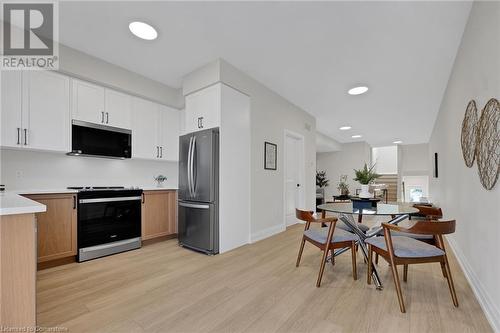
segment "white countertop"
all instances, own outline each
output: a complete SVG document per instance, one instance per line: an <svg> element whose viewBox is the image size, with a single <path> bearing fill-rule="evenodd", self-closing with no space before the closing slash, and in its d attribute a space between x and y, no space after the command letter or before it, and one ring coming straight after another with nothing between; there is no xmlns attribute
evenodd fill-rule
<svg viewBox="0 0 500 333"><path fill-rule="evenodd" d="M63 189L59 188L61 189L33 189L13 190L8 192L10 193L14 193L22 195L37 194L67 194L78 193L78 190L70 189ZM164 187L148 186L138 186L137 188L141 189L145 191L168 190L178 190L178 188L177 187L169 186Z"/></svg>
<svg viewBox="0 0 500 333"><path fill-rule="evenodd" d="M21 195L36 194L58 194L60 193L65 194L78 193L78 191L73 189L27 189L23 190L15 190L11 192L13 192Z"/></svg>
<svg viewBox="0 0 500 333"><path fill-rule="evenodd" d="M6 193L0 193L0 216L9 215L23 214L45 212L47 206L26 198L16 193L12 192L8 192Z"/></svg>
<svg viewBox="0 0 500 333"><path fill-rule="evenodd" d="M144 191L149 191L166 190L178 190L178 188L176 187L155 187L151 186L151 187L146 186L144 187L139 187Z"/></svg>

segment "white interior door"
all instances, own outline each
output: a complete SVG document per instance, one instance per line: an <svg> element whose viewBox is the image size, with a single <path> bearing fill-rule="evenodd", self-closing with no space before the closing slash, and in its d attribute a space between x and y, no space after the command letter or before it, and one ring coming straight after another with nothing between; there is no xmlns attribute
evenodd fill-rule
<svg viewBox="0 0 500 333"><path fill-rule="evenodd" d="M285 137L285 200L286 222L287 225L291 225L298 222L295 216L295 209L297 208L304 209L304 192L303 175L304 169L303 146L303 138L302 138L287 134Z"/></svg>

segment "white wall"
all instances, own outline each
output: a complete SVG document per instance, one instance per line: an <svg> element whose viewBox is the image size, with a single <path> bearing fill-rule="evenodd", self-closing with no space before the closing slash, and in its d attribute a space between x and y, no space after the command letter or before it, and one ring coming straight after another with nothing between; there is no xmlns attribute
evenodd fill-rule
<svg viewBox="0 0 500 333"><path fill-rule="evenodd" d="M467 103L471 99L475 99L479 109L492 97L500 98L500 2L483 2L475 1L473 6L455 62L430 141L428 162L430 167L434 152L439 152L439 179L431 178L430 188L434 201L442 207L446 217L457 219L457 228L455 234L448 238L482 306L495 330L500 331L500 263L498 245L500 241L500 182L489 192L480 185L476 164L471 168L466 167L462 157L460 141L461 124Z"/></svg>
<svg viewBox="0 0 500 333"><path fill-rule="evenodd" d="M399 173L402 175L427 175L429 172L428 155L429 157L429 145L426 143L422 144L399 145L399 155L401 156L399 168Z"/></svg>
<svg viewBox="0 0 500 333"><path fill-rule="evenodd" d="M305 197L306 209L313 209L315 205L316 137L315 132L316 122L315 118L265 86L226 62L221 61L221 80L231 86L250 96L251 100L251 209L252 213L251 230L251 237L253 241L266 237L274 233L284 230L284 162L283 158L285 130L289 130L303 136L305 140ZM277 163L277 170L264 170L264 144L265 140L277 144L278 150Z"/></svg>
<svg viewBox="0 0 500 333"><path fill-rule="evenodd" d="M355 177L353 169L359 169L363 167L365 163L370 164L371 158L371 147L365 142L358 142L354 143L348 143L342 144L342 150L337 152L323 153L317 153L317 170L322 170L326 171L327 177L330 181L329 186L325 188L325 196L326 200L333 200L332 196L340 193L337 189L337 184L341 175L348 175L349 190L354 195L356 188L360 188L360 184L352 179Z"/></svg>
<svg viewBox="0 0 500 333"><path fill-rule="evenodd" d="M403 201L402 192L402 185L403 177L408 176L428 176L432 169L429 168L428 158L429 154L429 144L425 143L421 144L398 145L398 173L397 196L398 201ZM432 192L430 192L426 195L432 200Z"/></svg>
<svg viewBox="0 0 500 333"><path fill-rule="evenodd" d="M152 177L162 174L168 177L165 186L178 187L178 164L174 162L135 160L118 160L65 155L58 153L54 153L0 149L1 166L0 175L0 183L6 185L7 190L46 189L63 189L69 186L134 186L153 187L157 185Z"/></svg>
<svg viewBox="0 0 500 333"><path fill-rule="evenodd" d="M384 147L376 147L372 148L372 164L375 164L375 171L379 174L397 174L398 170L398 150L397 146L386 146Z"/></svg>
<svg viewBox="0 0 500 333"><path fill-rule="evenodd" d="M251 161L251 240L255 241L284 230L284 191L283 154L285 129L290 130L305 137L305 160L307 164L305 168L306 181L305 185L306 209L313 209L315 205L315 173L316 167L315 118L257 81L223 60L216 60L202 68L200 77L193 75L186 76L183 83L186 93L192 92L210 84L220 81L250 96L251 147L250 151ZM278 147L278 158L277 170L264 170L264 141L276 143Z"/></svg>
<svg viewBox="0 0 500 333"><path fill-rule="evenodd" d="M342 144L328 136L324 134L317 131L316 132L316 152L319 153L327 152L340 151L342 147Z"/></svg>
<svg viewBox="0 0 500 333"><path fill-rule="evenodd" d="M60 44L59 47L59 71L66 74L113 88L169 106L180 109L184 106L184 101L181 89L176 89L163 84L100 59L71 48Z"/></svg>

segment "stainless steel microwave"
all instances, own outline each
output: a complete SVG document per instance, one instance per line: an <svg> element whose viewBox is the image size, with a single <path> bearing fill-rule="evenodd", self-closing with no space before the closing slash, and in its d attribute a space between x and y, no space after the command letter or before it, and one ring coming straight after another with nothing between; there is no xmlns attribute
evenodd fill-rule
<svg viewBox="0 0 500 333"><path fill-rule="evenodd" d="M72 120L72 150L67 154L74 156L88 156L108 158L123 159L131 158L131 130L101 125L76 120Z"/></svg>

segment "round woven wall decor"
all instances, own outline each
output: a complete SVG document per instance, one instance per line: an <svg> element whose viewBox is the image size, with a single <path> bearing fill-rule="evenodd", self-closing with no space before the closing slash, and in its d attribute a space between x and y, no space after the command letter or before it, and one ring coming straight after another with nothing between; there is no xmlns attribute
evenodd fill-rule
<svg viewBox="0 0 500 333"><path fill-rule="evenodd" d="M466 165L469 168L473 166L476 154L477 129L478 119L478 114L476 104L474 100L471 100L468 104L466 110L464 118L462 123L461 140L461 145L463 157Z"/></svg>
<svg viewBox="0 0 500 333"><path fill-rule="evenodd" d="M484 188L491 190L495 185L498 179L500 171L500 104L498 100L492 97L488 102L483 109L478 125L476 149L476 153L478 169L480 180Z"/></svg>

